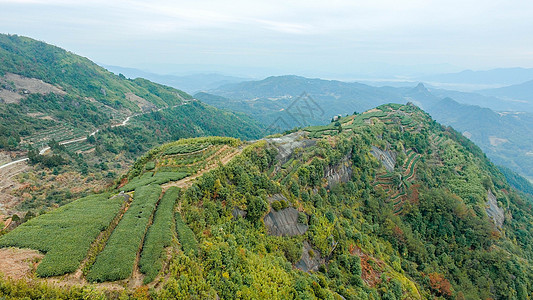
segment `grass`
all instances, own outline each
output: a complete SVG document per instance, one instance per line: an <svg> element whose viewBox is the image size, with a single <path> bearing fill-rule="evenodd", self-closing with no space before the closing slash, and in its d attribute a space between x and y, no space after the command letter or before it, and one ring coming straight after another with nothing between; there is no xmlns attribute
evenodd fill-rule
<svg viewBox="0 0 533 300"><path fill-rule="evenodd" d="M190 175L189 173L179 172L159 172L154 174L151 172L146 172L140 177L135 177L127 184L120 189L126 191L131 191L143 186L146 186L152 184L163 184L172 181L176 181L184 178Z"/></svg>
<svg viewBox="0 0 533 300"><path fill-rule="evenodd" d="M172 238L173 217L174 209L174 205L179 195L180 189L176 187L171 187L166 191L159 204L155 213L152 226L148 230L144 243L139 263L139 267L141 272L146 275L143 282L146 284L153 281L162 268L164 258L164 251L166 247L170 246Z"/></svg>
<svg viewBox="0 0 533 300"><path fill-rule="evenodd" d="M198 243L193 232L187 225L183 220L180 213L176 211L175 215L176 225L176 230L180 243L185 254L189 255L191 254L197 257L199 250Z"/></svg>
<svg viewBox="0 0 533 300"><path fill-rule="evenodd" d="M114 281L124 279L131 276L137 255L139 249L143 240L150 217L158 202L161 191L161 187L156 185L150 185L137 188L135 192L133 202L112 234L106 246L97 258L91 269L87 275L87 279L92 282Z"/></svg>
<svg viewBox="0 0 533 300"><path fill-rule="evenodd" d="M90 196L77 200L54 211L28 221L0 239L0 246L5 247L9 246L35 249L47 253L37 269L37 275L41 277L55 276L73 272L78 268L81 262L86 256L91 244L95 240L99 233L107 227L118 212L124 199L122 198L109 199L109 193Z"/></svg>

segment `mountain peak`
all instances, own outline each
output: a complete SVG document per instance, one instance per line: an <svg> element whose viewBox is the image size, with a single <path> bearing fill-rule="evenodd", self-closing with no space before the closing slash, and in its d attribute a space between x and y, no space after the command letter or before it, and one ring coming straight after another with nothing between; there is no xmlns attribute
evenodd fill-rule
<svg viewBox="0 0 533 300"><path fill-rule="evenodd" d="M421 81L413 90L428 92L429 92L429 91Z"/></svg>

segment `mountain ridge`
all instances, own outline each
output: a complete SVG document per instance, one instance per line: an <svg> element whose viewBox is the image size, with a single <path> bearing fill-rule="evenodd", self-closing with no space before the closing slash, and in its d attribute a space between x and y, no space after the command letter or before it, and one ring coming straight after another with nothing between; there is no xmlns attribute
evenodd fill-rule
<svg viewBox="0 0 533 300"><path fill-rule="evenodd" d="M433 121L428 114L413 105L387 104L359 114L342 117L336 124L308 127L296 132L247 143L231 138L200 138L176 141L153 149L141 157L110 193L121 196L133 190L133 200L121 201L130 206L92 266L88 265L89 277L96 281L122 280L110 283L129 287L125 292L133 293L137 274L149 274L128 271L136 256L158 262L160 276L150 293L155 297L208 297L233 298L237 293L246 297L280 299L307 297L312 299L441 298L500 298L515 294L520 298L531 293L531 262L529 257L533 215L531 202L517 194L479 148L460 134ZM73 207L103 205L120 209L111 194L101 194L31 220L1 238L0 246L40 245L33 241L41 238L46 245L51 237L49 233L37 235L30 233L40 223L52 227L78 213ZM175 210L175 215L158 213L158 197L167 182L179 182L194 172L202 172L204 161L223 152L243 150L228 162L201 174L192 185L172 193ZM80 259L65 254L72 249L53 246L38 268L40 274L70 273ZM135 245L121 255L112 255L125 240L133 240ZM173 237L180 243L170 244L151 238L156 234ZM173 217L177 228L156 225ZM67 224L61 235L80 229L74 224ZM170 268L163 271L159 262L169 260ZM55 289L49 288L34 291L43 295ZM79 245L89 245L93 237L89 236ZM145 235L148 244L137 246ZM148 221L150 214L155 216L152 226ZM69 264L60 264L59 260L68 260Z"/></svg>
<svg viewBox="0 0 533 300"><path fill-rule="evenodd" d="M114 176L132 163L140 155L149 149L162 143L181 138L210 135L233 136L245 139L259 138L265 131L265 127L243 114L218 109L196 100L185 92L140 78L132 80L120 75L115 75L85 58L60 48L27 37L0 34L0 166L0 208L1 221L16 215L22 219L25 214L34 214L55 205L63 205L73 195L83 196L104 189L111 184ZM32 186L43 187L36 190Z"/></svg>

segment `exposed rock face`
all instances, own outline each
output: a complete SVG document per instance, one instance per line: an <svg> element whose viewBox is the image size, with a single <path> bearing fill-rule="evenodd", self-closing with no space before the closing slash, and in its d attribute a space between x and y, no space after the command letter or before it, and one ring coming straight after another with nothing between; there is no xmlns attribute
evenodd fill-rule
<svg viewBox="0 0 533 300"><path fill-rule="evenodd" d="M312 247L307 241L303 241L303 250L301 258L295 265L295 267L305 272L318 271L319 266L324 263L324 259L321 258L321 253L317 250L312 248Z"/></svg>
<svg viewBox="0 0 533 300"><path fill-rule="evenodd" d="M494 195L490 189L487 192L487 201L488 207L486 207L486 210L487 214L491 219L496 226L501 227L502 227L503 223L505 219L504 211L502 208L498 207L496 196Z"/></svg>
<svg viewBox="0 0 533 300"><path fill-rule="evenodd" d="M264 223L268 230L269 234L279 236L290 236L301 235L305 233L308 229L308 225L298 223L298 212L294 207L289 207L276 212L277 211L271 210L264 218Z"/></svg>
<svg viewBox="0 0 533 300"><path fill-rule="evenodd" d="M382 162L386 169L390 172L394 171L394 169L396 162L396 156L397 156L395 152L390 150L384 151L378 148L379 147L372 146L371 154L377 159Z"/></svg>
<svg viewBox="0 0 533 300"><path fill-rule="evenodd" d="M352 174L352 170L350 160L351 156L345 156L339 163L334 166L327 166L325 170L325 177L328 183L328 188L335 185L339 183L343 183L348 182L351 178Z"/></svg>
<svg viewBox="0 0 533 300"><path fill-rule="evenodd" d="M267 198L267 200L270 204L274 202L275 201L279 201L283 200L288 202L288 199L284 196L281 194L275 194Z"/></svg>
<svg viewBox="0 0 533 300"><path fill-rule="evenodd" d="M303 149L312 146L316 144L316 141L305 138L306 133L302 131L299 131L294 133L290 134L277 138L272 138L266 139L267 142L273 144L277 148L278 152L277 159L283 164L288 160L294 149L299 148Z"/></svg>
<svg viewBox="0 0 533 300"><path fill-rule="evenodd" d="M232 216L235 218L245 218L247 213L246 211L242 210L237 207L234 207L232 211Z"/></svg>

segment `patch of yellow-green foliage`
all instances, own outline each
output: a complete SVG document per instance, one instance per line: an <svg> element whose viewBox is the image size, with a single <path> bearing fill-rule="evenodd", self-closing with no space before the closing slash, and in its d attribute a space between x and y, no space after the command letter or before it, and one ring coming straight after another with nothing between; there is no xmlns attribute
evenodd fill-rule
<svg viewBox="0 0 533 300"><path fill-rule="evenodd" d="M121 189L125 191L131 191L143 186L154 184L160 185L172 181L176 181L184 178L190 175L189 173L181 172L158 172L156 173L148 172L139 177L134 178Z"/></svg>

